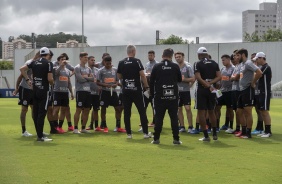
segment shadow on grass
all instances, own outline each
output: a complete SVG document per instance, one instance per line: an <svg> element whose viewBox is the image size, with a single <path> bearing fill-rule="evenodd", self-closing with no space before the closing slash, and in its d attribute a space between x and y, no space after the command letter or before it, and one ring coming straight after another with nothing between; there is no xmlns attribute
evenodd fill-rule
<svg viewBox="0 0 282 184"><path fill-rule="evenodd" d="M232 145L228 144L225 143L220 140L215 141L211 140L211 142L203 142L201 143L209 146L213 148L232 148L237 147L236 145Z"/></svg>
<svg viewBox="0 0 282 184"><path fill-rule="evenodd" d="M273 136L269 138L254 137L253 135L253 138L249 139L246 140L254 142L261 144L270 145L280 144L282 143L278 143L282 140L280 139L278 140L279 142L275 142L273 141L278 141L273 139L274 136Z"/></svg>
<svg viewBox="0 0 282 184"><path fill-rule="evenodd" d="M53 142L55 141L45 142L39 142L36 140L36 136L32 136L30 137L23 137L15 138L15 140L20 141L28 142L32 143L33 141L34 146L48 146L46 147L51 146L56 146L59 144L55 143ZM32 144L24 144L21 146L29 146Z"/></svg>

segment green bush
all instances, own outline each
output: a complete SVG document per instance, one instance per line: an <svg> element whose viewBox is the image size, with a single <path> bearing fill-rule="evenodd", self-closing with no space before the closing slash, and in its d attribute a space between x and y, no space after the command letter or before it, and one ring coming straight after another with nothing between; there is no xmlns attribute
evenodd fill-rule
<svg viewBox="0 0 282 184"><path fill-rule="evenodd" d="M14 69L13 62L11 61L0 61L0 70L13 70Z"/></svg>

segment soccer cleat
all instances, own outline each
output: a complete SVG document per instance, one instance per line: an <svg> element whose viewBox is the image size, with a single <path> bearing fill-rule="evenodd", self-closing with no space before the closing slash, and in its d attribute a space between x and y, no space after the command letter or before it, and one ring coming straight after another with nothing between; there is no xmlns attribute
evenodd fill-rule
<svg viewBox="0 0 282 184"><path fill-rule="evenodd" d="M183 143L179 140L173 140L173 145L179 145Z"/></svg>
<svg viewBox="0 0 282 184"><path fill-rule="evenodd" d="M154 140L150 143L153 144L160 144L160 140L158 139L159 140Z"/></svg>
<svg viewBox="0 0 282 184"><path fill-rule="evenodd" d="M58 127L57 130L59 134L62 134L66 132L61 128Z"/></svg>
<svg viewBox="0 0 282 184"><path fill-rule="evenodd" d="M189 133L192 134L199 134L200 132L196 129L191 129L193 130Z"/></svg>
<svg viewBox="0 0 282 184"><path fill-rule="evenodd" d="M143 132L142 126L138 131L139 132Z"/></svg>
<svg viewBox="0 0 282 184"><path fill-rule="evenodd" d="M234 133L234 130L230 128L228 128L225 132L225 133L232 134Z"/></svg>
<svg viewBox="0 0 282 184"><path fill-rule="evenodd" d="M81 133L78 129L74 129L73 133L76 134L80 134Z"/></svg>
<svg viewBox="0 0 282 184"><path fill-rule="evenodd" d="M132 139L132 134L127 134L127 139Z"/></svg>
<svg viewBox="0 0 282 184"><path fill-rule="evenodd" d="M191 133L193 130L193 128L188 128L187 133Z"/></svg>
<svg viewBox="0 0 282 184"><path fill-rule="evenodd" d="M126 132L126 130L122 128L117 128L117 132L124 133Z"/></svg>
<svg viewBox="0 0 282 184"><path fill-rule="evenodd" d="M29 137L33 135L28 132L29 131L24 131L26 132L22 133L23 138L24 137Z"/></svg>
<svg viewBox="0 0 282 184"><path fill-rule="evenodd" d="M227 130L228 128L228 126L224 125L219 129L222 130Z"/></svg>
<svg viewBox="0 0 282 184"><path fill-rule="evenodd" d="M216 140L214 141L218 140L218 139L217 135L213 135L213 140Z"/></svg>
<svg viewBox="0 0 282 184"><path fill-rule="evenodd" d="M41 138L37 138L37 141L40 142L48 142L53 141L53 140L47 137L43 137Z"/></svg>
<svg viewBox="0 0 282 184"><path fill-rule="evenodd" d="M272 136L272 134L270 133L264 133L264 134L260 136L263 138L268 138Z"/></svg>
<svg viewBox="0 0 282 184"><path fill-rule="evenodd" d="M89 133L91 132L85 129L81 129L80 133Z"/></svg>
<svg viewBox="0 0 282 184"><path fill-rule="evenodd" d="M101 131L103 130L99 127L95 128L95 131Z"/></svg>
<svg viewBox="0 0 282 184"><path fill-rule="evenodd" d="M149 134L144 134L144 139L151 138L152 136L151 132L147 133Z"/></svg>
<svg viewBox="0 0 282 184"><path fill-rule="evenodd" d="M250 133L253 135L257 135L262 133L262 131L256 130L255 130Z"/></svg>
<svg viewBox="0 0 282 184"><path fill-rule="evenodd" d="M119 127L115 127L115 130L114 128L113 132L117 132L118 128Z"/></svg>
<svg viewBox="0 0 282 184"><path fill-rule="evenodd" d="M154 127L155 125L153 122L149 124L148 127Z"/></svg>
<svg viewBox="0 0 282 184"><path fill-rule="evenodd" d="M199 140L199 141L208 142L211 140L209 139L211 138L207 137L208 138L204 137L200 139Z"/></svg>
<svg viewBox="0 0 282 184"><path fill-rule="evenodd" d="M237 137L238 137L242 136L242 132L240 131L236 134L234 135Z"/></svg>
<svg viewBox="0 0 282 184"><path fill-rule="evenodd" d="M87 130L93 130L94 129L93 126L90 126L85 129Z"/></svg>
<svg viewBox="0 0 282 184"><path fill-rule="evenodd" d="M44 132L43 133L43 137L49 136L49 134Z"/></svg>
<svg viewBox="0 0 282 184"><path fill-rule="evenodd" d="M179 130L179 132L186 132L185 128L183 127L182 126Z"/></svg>
<svg viewBox="0 0 282 184"><path fill-rule="evenodd" d="M251 135L241 135L240 138L247 139L252 138Z"/></svg>
<svg viewBox="0 0 282 184"><path fill-rule="evenodd" d="M68 131L74 131L74 127L73 126L69 126L68 129Z"/></svg>
<svg viewBox="0 0 282 184"><path fill-rule="evenodd" d="M108 133L108 129L109 128L105 127L103 132L106 133Z"/></svg>

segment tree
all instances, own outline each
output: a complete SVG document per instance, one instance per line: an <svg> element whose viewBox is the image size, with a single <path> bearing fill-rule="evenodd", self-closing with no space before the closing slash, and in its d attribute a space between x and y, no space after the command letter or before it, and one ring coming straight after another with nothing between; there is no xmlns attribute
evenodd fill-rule
<svg viewBox="0 0 282 184"><path fill-rule="evenodd" d="M244 36L244 40L246 41L253 42L260 42L261 41L257 33L258 32L254 32L251 34L245 32Z"/></svg>
<svg viewBox="0 0 282 184"><path fill-rule="evenodd" d="M13 68L13 62L11 61L0 61L0 70L13 70L14 66Z"/></svg>
<svg viewBox="0 0 282 184"><path fill-rule="evenodd" d="M160 40L159 44L189 44L189 42L186 38L185 41L183 38L172 34L173 35L171 35L166 39L164 39ZM192 41L191 43L193 43Z"/></svg>
<svg viewBox="0 0 282 184"><path fill-rule="evenodd" d="M257 33L258 32L255 32L250 35L249 33L245 33L244 35L244 39L245 41L254 42L266 42L271 41L273 42L278 41L282 41L282 31L279 29L268 29L266 33L264 33L260 38Z"/></svg>

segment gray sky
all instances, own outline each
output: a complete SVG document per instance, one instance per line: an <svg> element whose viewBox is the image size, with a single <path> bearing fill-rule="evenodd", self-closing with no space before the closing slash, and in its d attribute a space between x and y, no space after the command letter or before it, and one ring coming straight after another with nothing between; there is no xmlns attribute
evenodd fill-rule
<svg viewBox="0 0 282 184"><path fill-rule="evenodd" d="M233 0L235 1L223 0L127 0L84 0L84 32L88 39L88 44L92 46L119 45L135 44L140 45L155 44L155 31L159 29L161 33L160 38L165 38L172 34L182 37L190 41L195 40L198 35L201 43L234 42L240 42L242 38L242 11L250 9L258 9L261 2L276 2L276 0ZM82 0L0 0L0 36L3 41L7 41L9 36L18 36L21 34L25 34L29 35L33 32L37 34L47 34L60 32L82 34L81 4Z"/></svg>

